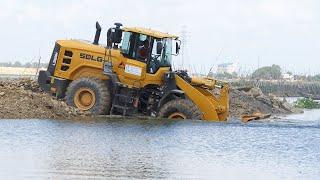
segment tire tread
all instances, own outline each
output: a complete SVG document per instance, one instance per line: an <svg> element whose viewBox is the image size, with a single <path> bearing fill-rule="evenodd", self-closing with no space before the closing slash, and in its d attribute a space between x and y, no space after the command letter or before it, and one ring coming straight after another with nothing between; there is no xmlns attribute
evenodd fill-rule
<svg viewBox="0 0 320 180"><path fill-rule="evenodd" d="M194 103L187 99L176 99L168 102L161 107L159 111L158 116L162 118L167 118L169 117L171 113L177 112L184 113L182 114L186 115L187 119L202 119L202 114L199 109Z"/></svg>
<svg viewBox="0 0 320 180"><path fill-rule="evenodd" d="M93 78L85 77L72 81L67 89L66 96L66 100L68 105L73 106L75 106L73 99L73 97L77 89L81 87L88 87L93 89L96 93L96 102L98 102L98 104L93 107L90 111L95 114L108 114L110 110L111 106L111 101L110 92L106 82L100 79L96 78Z"/></svg>

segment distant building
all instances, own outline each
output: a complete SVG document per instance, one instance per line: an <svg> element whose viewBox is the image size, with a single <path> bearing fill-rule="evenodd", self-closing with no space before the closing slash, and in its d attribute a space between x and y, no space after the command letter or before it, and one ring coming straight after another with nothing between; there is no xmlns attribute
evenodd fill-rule
<svg viewBox="0 0 320 180"><path fill-rule="evenodd" d="M218 74L229 73L229 74L238 73L239 69L239 67L237 63L222 63L224 64L219 64L217 67L217 72Z"/></svg>
<svg viewBox="0 0 320 180"><path fill-rule="evenodd" d="M293 74L289 73L285 73L282 75L284 80L290 80L291 81L295 79Z"/></svg>

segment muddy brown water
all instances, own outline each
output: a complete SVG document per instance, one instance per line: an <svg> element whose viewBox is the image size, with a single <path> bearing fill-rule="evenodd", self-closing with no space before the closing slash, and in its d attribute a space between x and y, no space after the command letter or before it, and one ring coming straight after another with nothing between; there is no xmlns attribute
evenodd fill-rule
<svg viewBox="0 0 320 180"><path fill-rule="evenodd" d="M17 120L0 120L0 179L7 179L157 179L296 179L320 179L320 111L311 111L303 115L290 116L276 121L258 122L243 124L235 120L227 123L215 123L196 121L113 120L98 119L94 121L40 120L35 119Z"/></svg>

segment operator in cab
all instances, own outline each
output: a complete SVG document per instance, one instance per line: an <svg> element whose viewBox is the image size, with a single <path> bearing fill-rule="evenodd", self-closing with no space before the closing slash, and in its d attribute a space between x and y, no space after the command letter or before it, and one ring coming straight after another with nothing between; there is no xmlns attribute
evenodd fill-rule
<svg viewBox="0 0 320 180"><path fill-rule="evenodd" d="M138 54L138 58L140 61L147 62L150 50L149 41L146 35L140 35L139 39L140 43L139 43L140 45L137 50Z"/></svg>

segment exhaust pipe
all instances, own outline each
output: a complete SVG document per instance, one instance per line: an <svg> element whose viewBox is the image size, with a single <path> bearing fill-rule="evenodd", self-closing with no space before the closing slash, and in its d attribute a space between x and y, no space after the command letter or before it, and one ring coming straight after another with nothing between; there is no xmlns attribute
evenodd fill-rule
<svg viewBox="0 0 320 180"><path fill-rule="evenodd" d="M101 32L101 27L98 21L96 23L96 30L95 37L93 43L93 44L98 45L99 43L100 36Z"/></svg>

